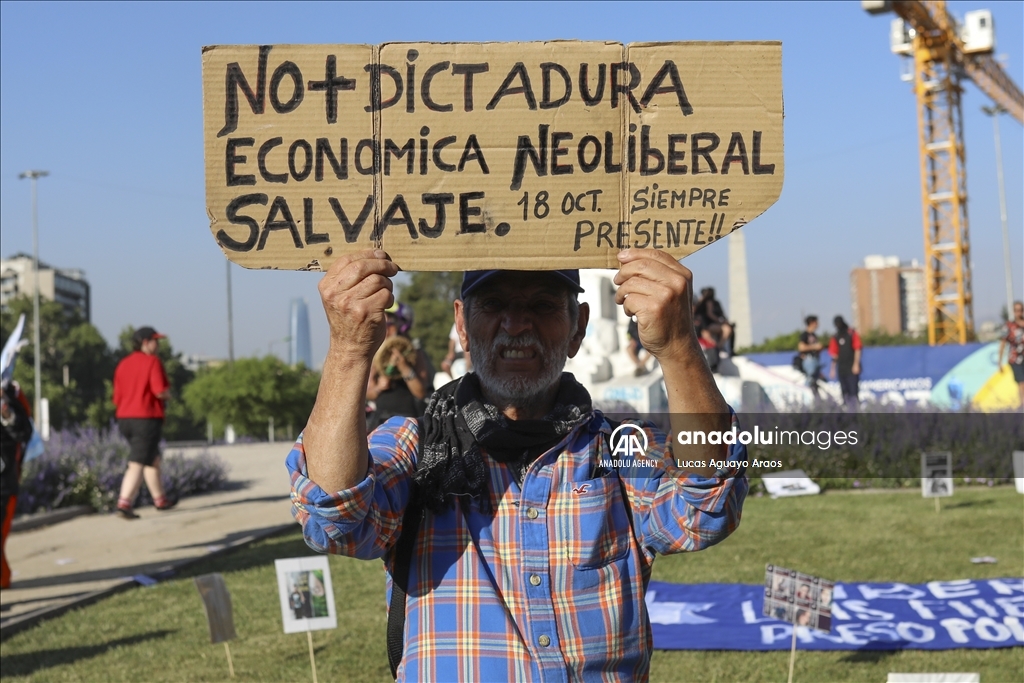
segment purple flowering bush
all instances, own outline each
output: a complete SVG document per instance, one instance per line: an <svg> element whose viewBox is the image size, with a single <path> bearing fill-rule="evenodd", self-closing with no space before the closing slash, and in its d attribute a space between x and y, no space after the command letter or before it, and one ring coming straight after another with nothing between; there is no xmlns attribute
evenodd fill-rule
<svg viewBox="0 0 1024 683"><path fill-rule="evenodd" d="M24 464L16 514L24 514L78 505L88 505L98 511L112 510L116 505L122 479L128 463L129 446L116 429L105 431L88 428L52 432L44 454ZM163 484L168 496L180 498L224 488L227 481L227 466L218 457L205 450L196 456L187 458L179 453L165 454L162 459L161 472ZM152 504L152 498L144 485L135 505Z"/></svg>

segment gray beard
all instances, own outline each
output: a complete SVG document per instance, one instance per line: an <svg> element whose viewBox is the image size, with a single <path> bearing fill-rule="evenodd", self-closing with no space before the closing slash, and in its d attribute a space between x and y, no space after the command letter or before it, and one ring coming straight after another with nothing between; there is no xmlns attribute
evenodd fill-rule
<svg viewBox="0 0 1024 683"><path fill-rule="evenodd" d="M483 393L500 410L510 407L525 411L536 411L545 400L550 389L559 382L565 365L571 340L567 339L558 347L545 350L535 332L526 332L514 338L501 330L489 347L470 337L473 369L479 378ZM500 346L515 348L533 348L541 361L541 373L535 377L528 377L521 375L499 375L496 368Z"/></svg>

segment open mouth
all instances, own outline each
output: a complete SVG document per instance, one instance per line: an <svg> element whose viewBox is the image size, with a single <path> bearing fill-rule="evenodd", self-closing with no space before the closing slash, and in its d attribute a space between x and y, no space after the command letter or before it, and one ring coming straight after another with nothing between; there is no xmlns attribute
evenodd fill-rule
<svg viewBox="0 0 1024 683"><path fill-rule="evenodd" d="M507 348L500 351L500 358L508 360L516 360L531 359L537 357L537 352L531 348Z"/></svg>

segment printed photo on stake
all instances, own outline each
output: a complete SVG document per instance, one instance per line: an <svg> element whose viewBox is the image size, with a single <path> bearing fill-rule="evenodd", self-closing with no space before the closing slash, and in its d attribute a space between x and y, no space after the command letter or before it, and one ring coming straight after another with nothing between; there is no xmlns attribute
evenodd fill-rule
<svg viewBox="0 0 1024 683"><path fill-rule="evenodd" d="M329 569L326 557L309 557L279 560L275 561L284 629L284 633L295 633L312 630L337 628L337 618Z"/></svg>
<svg viewBox="0 0 1024 683"><path fill-rule="evenodd" d="M938 452L936 453L922 453L921 460L922 476L922 491L923 497L947 497L953 495L952 463L952 454L948 452Z"/></svg>
<svg viewBox="0 0 1024 683"><path fill-rule="evenodd" d="M798 573L795 596L797 604L804 607L809 607L813 606L817 599L817 586L818 578Z"/></svg>
<svg viewBox="0 0 1024 683"><path fill-rule="evenodd" d="M772 565L766 565L763 615L796 625L829 632L831 626L831 608L834 583L817 577Z"/></svg>
<svg viewBox="0 0 1024 683"><path fill-rule="evenodd" d="M819 608L831 612L832 600L834 586L834 582L822 580L820 582L818 599L817 600Z"/></svg>
<svg viewBox="0 0 1024 683"><path fill-rule="evenodd" d="M323 572L319 570L310 571L290 572L288 578L289 603L296 619L303 619L320 618L329 616L323 581Z"/></svg>
<svg viewBox="0 0 1024 683"><path fill-rule="evenodd" d="M766 600L764 616L769 616L781 621L792 622L792 607L789 603L776 600Z"/></svg>
<svg viewBox="0 0 1024 683"><path fill-rule="evenodd" d="M819 630L827 632L831 630L831 615L826 613L820 613L816 613L816 625L813 627Z"/></svg>
<svg viewBox="0 0 1024 683"><path fill-rule="evenodd" d="M773 597L778 600L782 600L792 602L792 598L794 594L794 586L793 577L796 573L789 570L768 565L766 572L766 586L771 586L771 592Z"/></svg>
<svg viewBox="0 0 1024 683"><path fill-rule="evenodd" d="M815 608L818 630L830 631L831 627L831 619L832 599L834 587L834 583L830 581L816 579L819 583L817 600Z"/></svg>

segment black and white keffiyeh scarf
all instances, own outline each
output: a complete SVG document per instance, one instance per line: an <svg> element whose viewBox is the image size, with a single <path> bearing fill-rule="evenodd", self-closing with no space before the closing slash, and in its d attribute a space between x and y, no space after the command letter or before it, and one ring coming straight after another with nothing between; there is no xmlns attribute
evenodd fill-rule
<svg viewBox="0 0 1024 683"><path fill-rule="evenodd" d="M449 507L451 495L485 495L487 487L487 470L480 450L482 446L493 459L512 466L521 482L526 467L565 436L590 419L593 411L589 394L570 373L563 373L554 406L549 414L542 420L510 420L484 398L476 375L471 373L442 387L430 397L420 423L418 466L413 479L424 507L439 514Z"/></svg>

